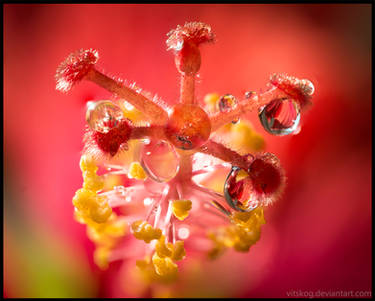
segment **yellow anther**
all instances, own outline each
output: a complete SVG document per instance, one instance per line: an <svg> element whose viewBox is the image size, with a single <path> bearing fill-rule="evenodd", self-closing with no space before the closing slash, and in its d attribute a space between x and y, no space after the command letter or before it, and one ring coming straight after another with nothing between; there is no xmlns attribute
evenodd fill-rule
<svg viewBox="0 0 375 301"><path fill-rule="evenodd" d="M236 149L241 149L246 152L255 151L259 151L264 148L265 144L263 137L256 132L255 131L250 123L242 120L235 124L232 124L230 128L231 136L231 142Z"/></svg>
<svg viewBox="0 0 375 301"><path fill-rule="evenodd" d="M223 245L215 245L208 253L207 255L209 259L213 260L218 258L221 254L222 255L225 248Z"/></svg>
<svg viewBox="0 0 375 301"><path fill-rule="evenodd" d="M147 282L151 283L157 280L161 277L160 276L156 274L154 267L151 261L151 259L148 255L144 258L146 259L138 260L136 260L136 265L140 270L143 277Z"/></svg>
<svg viewBox="0 0 375 301"><path fill-rule="evenodd" d="M182 260L186 255L186 252L184 246L184 241L176 241L174 245L173 246L173 252L171 258L172 259L176 261Z"/></svg>
<svg viewBox="0 0 375 301"><path fill-rule="evenodd" d="M243 252L247 252L251 246L255 244L260 239L261 227L265 222L262 208L258 207L250 212L236 212L232 214L231 219L233 224L228 226L219 228L215 233L209 233L208 237L214 242L214 246L209 253L208 256L213 259L220 255L226 247L233 247L236 251Z"/></svg>
<svg viewBox="0 0 375 301"><path fill-rule="evenodd" d="M125 235L127 228L127 224L125 220L123 219L117 219L116 217L116 219L107 224L105 229L105 233L114 237L120 237Z"/></svg>
<svg viewBox="0 0 375 301"><path fill-rule="evenodd" d="M265 147L265 142L263 136L255 132L254 131L251 137L251 140L249 141L249 145L252 149L252 150L256 151L260 151L264 149Z"/></svg>
<svg viewBox="0 0 375 301"><path fill-rule="evenodd" d="M155 246L155 250L157 254L160 258L163 258L168 257L175 261L177 261L181 260L186 256L186 252L184 248L184 242L182 241L176 241L175 244L169 243L165 244L165 237L163 234L158 241Z"/></svg>
<svg viewBox="0 0 375 301"><path fill-rule="evenodd" d="M108 268L108 264L109 264L108 260L110 252L110 251L108 248L104 247L99 247L95 249L94 254L94 261L97 266L101 269L104 270Z"/></svg>
<svg viewBox="0 0 375 301"><path fill-rule="evenodd" d="M90 170L89 171L97 172L98 168L95 163L94 159L87 155L82 155L80 161L80 167L82 172Z"/></svg>
<svg viewBox="0 0 375 301"><path fill-rule="evenodd" d="M107 190L112 190L115 186L119 186L122 185L121 177L117 175L110 174L106 174L104 178L104 184L103 189L109 191Z"/></svg>
<svg viewBox="0 0 375 301"><path fill-rule="evenodd" d="M74 206L80 211L86 213L90 210L92 206L95 201L96 194L92 191L82 188L78 190L77 190L74 197L72 201Z"/></svg>
<svg viewBox="0 0 375 301"><path fill-rule="evenodd" d="M155 269L155 271L158 275L166 277L174 278L177 276L178 270L178 266L173 262L171 258L167 257L163 258L160 258L157 253L154 253L153 257L152 258L152 262Z"/></svg>
<svg viewBox="0 0 375 301"><path fill-rule="evenodd" d="M237 182L245 178L249 177L249 175L246 171L245 172L242 168L238 173L236 177L236 182Z"/></svg>
<svg viewBox="0 0 375 301"><path fill-rule="evenodd" d="M147 178L147 174L146 173L140 164L141 163L136 162L132 162L129 168L128 175L129 178L134 178L139 180L143 180Z"/></svg>
<svg viewBox="0 0 375 301"><path fill-rule="evenodd" d="M207 106L209 111L214 112L217 108L217 102L221 96L216 93L212 93L205 95L204 100L204 101Z"/></svg>
<svg viewBox="0 0 375 301"><path fill-rule="evenodd" d="M98 176L94 171L88 170L83 172L83 180L84 178L83 188L87 189L88 190L97 191L102 190L104 186L104 182L101 176Z"/></svg>
<svg viewBox="0 0 375 301"><path fill-rule="evenodd" d="M161 230L157 228L156 229L154 228L149 224L145 221L140 220L138 221L133 222L131 226L133 231L133 235L138 239L143 240L147 243L148 243L152 240L160 238L162 234Z"/></svg>
<svg viewBox="0 0 375 301"><path fill-rule="evenodd" d="M182 221L183 220L189 215L189 211L191 210L192 206L192 202L189 200L174 200L172 206L172 211L176 218L177 218Z"/></svg>
<svg viewBox="0 0 375 301"><path fill-rule="evenodd" d="M259 207L249 212L234 212L231 217L233 222L238 226L245 228L248 228L252 229L258 227L266 223L265 222L264 215L262 207Z"/></svg>
<svg viewBox="0 0 375 301"><path fill-rule="evenodd" d="M223 233L225 233L225 227L219 229L218 233L209 232L207 236L208 236L208 238L212 240L214 244L214 246L207 254L209 258L213 260L217 258L221 255L222 255L226 248L232 246L225 243L225 236L223 236Z"/></svg>
<svg viewBox="0 0 375 301"><path fill-rule="evenodd" d="M83 213L76 208L75 207L74 214L74 218L77 222L82 224L86 224L86 218Z"/></svg>
<svg viewBox="0 0 375 301"><path fill-rule="evenodd" d="M109 219L104 223L99 224L94 222L88 223L87 232L88 237L97 244L104 245L110 247L114 246L117 239L125 235L127 229L125 220L117 218L115 213L112 213Z"/></svg>
<svg viewBox="0 0 375 301"><path fill-rule="evenodd" d="M106 222L112 213L112 208L107 204L109 203L105 203L101 204L96 204L96 206L93 206L90 211L90 216L94 222L98 223L102 223Z"/></svg>
<svg viewBox="0 0 375 301"><path fill-rule="evenodd" d="M236 251L245 252L247 252L251 246L255 244L260 238L260 227L255 229L249 229L245 230L244 228L237 227L232 230L234 230L232 234L233 246Z"/></svg>
<svg viewBox="0 0 375 301"><path fill-rule="evenodd" d="M227 133L226 134L231 132L232 130L233 123L229 122L231 123L228 123L222 126L219 131L223 133Z"/></svg>
<svg viewBox="0 0 375 301"><path fill-rule="evenodd" d="M165 236L163 235L161 235L155 246L155 250L159 257L163 258L166 257L171 257L173 249L173 245L170 243L166 244L165 241Z"/></svg>
<svg viewBox="0 0 375 301"><path fill-rule="evenodd" d="M144 117L143 113L137 109L129 103L125 101L121 102L120 101L119 105L121 108L125 117L129 119L134 122L139 121L141 121Z"/></svg>
<svg viewBox="0 0 375 301"><path fill-rule="evenodd" d="M136 260L136 266L142 270L144 270L148 267L149 263L146 259L142 260Z"/></svg>

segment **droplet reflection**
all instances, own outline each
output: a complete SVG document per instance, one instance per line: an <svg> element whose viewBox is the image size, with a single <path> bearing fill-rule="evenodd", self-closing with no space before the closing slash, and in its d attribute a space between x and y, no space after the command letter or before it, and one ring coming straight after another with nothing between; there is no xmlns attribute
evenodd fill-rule
<svg viewBox="0 0 375 301"><path fill-rule="evenodd" d="M224 196L228 204L235 210L244 212L253 210L257 207L258 203L255 199L253 199L254 196L252 192L253 187L252 184L252 180L247 172L238 167L233 166L225 182L224 187Z"/></svg>
<svg viewBox="0 0 375 301"><path fill-rule="evenodd" d="M87 107L86 116L86 120L91 129L98 132L104 133L108 133L112 129L118 126L120 122L124 117L121 108L116 105L110 101L104 100L102 101L98 101L94 102L92 101L88 102Z"/></svg>
<svg viewBox="0 0 375 301"><path fill-rule="evenodd" d="M224 94L226 95L221 96L218 102L218 104L220 112L227 112L237 107L237 100L233 95L229 94ZM232 123L236 123L240 120L238 119L234 120L233 119Z"/></svg>
<svg viewBox="0 0 375 301"><path fill-rule="evenodd" d="M299 106L296 102L291 99L287 98L288 99L276 99L272 101L264 107L261 110L259 115L260 121L263 126L265 130L271 134L280 136L295 133L299 125L300 119L300 111Z"/></svg>

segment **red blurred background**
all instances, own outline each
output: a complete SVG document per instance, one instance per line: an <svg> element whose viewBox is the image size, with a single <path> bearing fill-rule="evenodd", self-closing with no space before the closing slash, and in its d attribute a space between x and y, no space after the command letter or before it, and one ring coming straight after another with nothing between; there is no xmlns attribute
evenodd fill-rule
<svg viewBox="0 0 375 301"><path fill-rule="evenodd" d="M172 54L166 51L166 32L187 21L201 21L211 25L217 37L217 43L202 48L202 64L197 95L201 100L207 92L230 93L240 97L245 91L264 89L270 73L281 72L312 80L316 89L312 109L302 116L302 132L296 136L274 137L263 131L255 113L249 117L258 131L263 134L267 145L266 149L279 157L288 177L288 186L282 199L265 212L267 223L263 228L261 240L246 254L228 253L215 263L203 263L201 276L185 283L182 296L233 297L287 297L292 290L301 293L323 291L370 291L372 279L371 268L371 138L371 4L299 5L18 5L5 4L4 12L4 297L98 297L128 296L132 293L114 289L117 266L101 273L92 262L93 245L87 238L84 227L73 220L71 198L82 183L79 162L84 124L85 100L108 98L108 93L90 83L83 83L66 96L55 90L54 74L57 66L69 53L81 48L96 48L100 55L99 66L109 73L136 82L146 90L156 93L169 103L178 99L179 81Z"/></svg>

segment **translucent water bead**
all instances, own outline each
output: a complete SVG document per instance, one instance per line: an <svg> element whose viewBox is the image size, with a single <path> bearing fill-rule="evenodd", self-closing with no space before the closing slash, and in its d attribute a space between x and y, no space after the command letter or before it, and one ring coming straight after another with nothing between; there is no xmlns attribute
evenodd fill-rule
<svg viewBox="0 0 375 301"><path fill-rule="evenodd" d="M150 178L158 182L164 182L168 181L173 178L177 174L179 167L179 161L178 156L173 146L169 143L165 141L161 140L146 140L143 145L141 149L140 156L140 162L142 166Z"/></svg>
<svg viewBox="0 0 375 301"><path fill-rule="evenodd" d="M237 100L233 95L229 94L224 94L226 95L221 96L218 102L218 104L220 112L225 112L229 111L233 109L237 106ZM233 119L232 123L235 124L240 120L238 118L234 120Z"/></svg>
<svg viewBox="0 0 375 301"><path fill-rule="evenodd" d="M305 95L312 96L314 93L315 92L315 88L313 84L310 80L306 79L301 79L299 82L299 84L302 90Z"/></svg>
<svg viewBox="0 0 375 301"><path fill-rule="evenodd" d="M224 187L224 196L228 204L234 209L238 211L244 211L242 212L250 211L257 207L258 203L254 198L253 191L253 187L252 180L248 173L243 170L239 167L233 166L225 182Z"/></svg>
<svg viewBox="0 0 375 301"><path fill-rule="evenodd" d="M87 103L86 120L91 129L95 131L103 133L107 133L113 128L117 127L122 119L124 118L122 109L110 101L106 100L100 101L91 101Z"/></svg>
<svg viewBox="0 0 375 301"><path fill-rule="evenodd" d="M262 108L259 114L260 121L263 126L265 130L271 134L281 136L299 132L300 113L300 109L298 104L293 100L288 98L286 99L276 99L272 101L268 104Z"/></svg>

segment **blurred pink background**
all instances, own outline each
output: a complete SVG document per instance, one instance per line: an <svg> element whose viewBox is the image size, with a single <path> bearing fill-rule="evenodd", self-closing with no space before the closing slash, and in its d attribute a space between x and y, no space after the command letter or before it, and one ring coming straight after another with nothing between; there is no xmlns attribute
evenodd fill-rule
<svg viewBox="0 0 375 301"><path fill-rule="evenodd" d="M185 296L230 297L287 297L291 291L309 292L324 291L371 291L371 232L371 108L371 5L127 5L7 5L4 10L4 297L109 297L128 296L132 293L116 288L118 282L115 278L118 264L103 273L94 264L92 258L94 246L87 238L84 227L73 220L72 196L82 183L79 162L84 124L85 100L106 98L110 94L91 83L82 83L66 96L55 90L54 74L57 66L69 53L81 48L96 48L100 55L99 66L109 73L136 82L146 90L156 93L169 103L178 99L179 81L172 54L166 51L166 32L187 21L202 21L211 25L217 37L217 44L204 46L202 50L202 64L197 95L200 100L209 92L241 96L246 91L264 89L270 73L281 72L312 80L316 89L312 109L302 116L302 132L296 136L274 137L263 131L254 112L249 118L266 139L266 149L279 157L288 177L288 186L282 199L264 212L268 223L263 227L261 240L246 254L228 253L215 263L202 263L202 276L186 282L181 295Z"/></svg>

